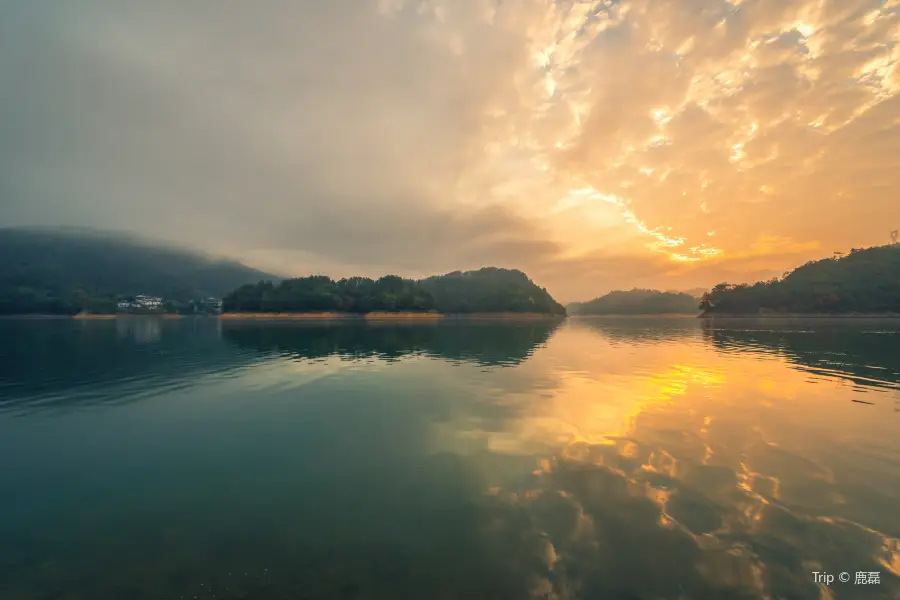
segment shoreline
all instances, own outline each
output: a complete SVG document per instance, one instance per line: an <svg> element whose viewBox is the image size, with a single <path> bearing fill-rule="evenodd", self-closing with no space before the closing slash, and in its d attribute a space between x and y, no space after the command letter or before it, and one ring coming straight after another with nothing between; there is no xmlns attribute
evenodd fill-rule
<svg viewBox="0 0 900 600"><path fill-rule="evenodd" d="M65 314L20 314L0 315L0 319L11 320L110 320L120 318L147 318L180 319L195 315L171 314L167 313L159 314L147 314L115 313L105 314L101 313L95 314L77 314L73 315Z"/></svg>
<svg viewBox="0 0 900 600"><path fill-rule="evenodd" d="M0 320L53 320L70 319L74 316L62 314L58 315L54 314L9 314L7 315L0 315Z"/></svg>
<svg viewBox="0 0 900 600"><path fill-rule="evenodd" d="M619 313L611 313L609 314L582 314L570 315L570 318L574 318L578 319L585 318L697 318L699 315L692 313L645 313L641 314Z"/></svg>
<svg viewBox="0 0 900 600"><path fill-rule="evenodd" d="M142 314L120 313L113 314L78 314L71 317L72 319L81 320L111 320L123 318L127 319L134 318L157 318L169 320L180 319L185 317L185 315L164 313L162 314Z"/></svg>
<svg viewBox="0 0 900 600"><path fill-rule="evenodd" d="M697 317L704 320L723 319L794 319L798 318L803 319L900 319L900 313L725 313L715 314L702 314Z"/></svg>
<svg viewBox="0 0 900 600"><path fill-rule="evenodd" d="M559 315L536 313L448 313L426 312L389 312L355 313L330 312L274 313L247 312L249 313L225 313L218 315L218 318L227 321L272 321L339 320L362 321L397 320L410 320L434 322L444 320L512 320L563 319L565 315Z"/></svg>

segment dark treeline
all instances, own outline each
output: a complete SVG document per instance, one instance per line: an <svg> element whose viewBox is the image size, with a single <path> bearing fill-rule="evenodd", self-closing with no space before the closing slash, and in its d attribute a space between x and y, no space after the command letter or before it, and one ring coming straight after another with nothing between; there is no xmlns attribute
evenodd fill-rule
<svg viewBox="0 0 900 600"><path fill-rule="evenodd" d="M72 315L85 311L97 314L110 314L116 312L116 296L103 294L92 294L80 287L73 290L59 290L47 287L28 285L10 285L0 287L0 315L24 315L29 314Z"/></svg>
<svg viewBox="0 0 900 600"><path fill-rule="evenodd" d="M568 308L572 315L639 315L662 314L698 314L699 299L686 293L672 292L663 292L655 290L634 289L629 291L613 291L603 296L587 302L570 304Z"/></svg>
<svg viewBox="0 0 900 600"><path fill-rule="evenodd" d="M433 311L445 313L508 312L565 315L565 308L555 301L545 289L538 287L521 271L495 268L484 268L478 271L458 272L417 280L405 279L391 274L376 280L362 277L354 277L337 280L321 275L285 280L278 284L266 281L241 286L223 299L225 312L320 312L329 311L354 313L385 312L420 312Z"/></svg>
<svg viewBox="0 0 900 600"><path fill-rule="evenodd" d="M719 284L703 296L700 307L706 315L725 314L823 313L828 314L853 313L900 313L900 246L883 246L851 251L847 256L811 261L778 279L752 284L730 285L726 283Z"/></svg>
<svg viewBox="0 0 900 600"><path fill-rule="evenodd" d="M376 280L360 277L354 277L335 281L323 274L295 279L289 279L277 284L267 281L243 285L223 298L223 310L231 312L266 312L333 311L363 313L375 311L426 311L435 309L434 298L422 289L415 281L394 276L386 276Z"/></svg>

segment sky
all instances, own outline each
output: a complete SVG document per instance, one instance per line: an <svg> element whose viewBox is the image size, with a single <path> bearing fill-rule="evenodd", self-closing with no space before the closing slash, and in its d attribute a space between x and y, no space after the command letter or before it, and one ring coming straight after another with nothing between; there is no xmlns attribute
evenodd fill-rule
<svg viewBox="0 0 900 600"><path fill-rule="evenodd" d="M490 265L520 269L562 301L584 300L622 288L684 289L771 278L812 259L888 241L900 224L900 0L609 0L595 3L554 0L255 0L146 1L74 0L65 4L0 0L0 226L77 226L124 231L228 256L281 275L379 276L388 272L413 277Z"/></svg>

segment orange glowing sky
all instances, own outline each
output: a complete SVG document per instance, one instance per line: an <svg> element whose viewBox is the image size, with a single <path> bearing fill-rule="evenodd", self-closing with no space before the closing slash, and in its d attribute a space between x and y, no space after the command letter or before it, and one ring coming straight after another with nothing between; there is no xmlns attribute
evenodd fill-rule
<svg viewBox="0 0 900 600"><path fill-rule="evenodd" d="M22 82L0 109L1 122L13 124L0 151L6 157L3 224L72 224L124 229L193 245L284 274L378 275L388 272L411 276L490 265L520 268L563 301L588 299L615 288L646 287L676 289L769 278L812 258L889 241L889 231L900 227L900 0L634 0L587 2L536 0L263 2L157 2L138 8L87 0L58 13L27 6L3 9L4 79Z"/></svg>

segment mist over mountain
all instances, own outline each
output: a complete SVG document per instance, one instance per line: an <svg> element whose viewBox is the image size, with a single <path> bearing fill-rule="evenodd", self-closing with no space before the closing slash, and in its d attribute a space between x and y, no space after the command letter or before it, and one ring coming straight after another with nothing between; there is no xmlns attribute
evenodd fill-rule
<svg viewBox="0 0 900 600"><path fill-rule="evenodd" d="M0 282L0 312L20 312L17 307L27 305L37 306L49 312L66 312L74 296L87 297L146 294L181 300L211 296L220 297L242 284L278 277L234 261L222 260L191 250L142 239L130 238L122 234L82 229L0 229Z"/></svg>
<svg viewBox="0 0 900 600"><path fill-rule="evenodd" d="M285 279L235 262L150 240L130 238L118 233L80 229L1 229L0 234L0 255L9 258L0 264L0 314L72 314L81 312L114 313L119 298L143 294L162 297L175 303L209 297L224 298L226 310L249 311L343 311L350 312L435 310L448 313L509 312L565 315L565 308L521 271L488 267L475 271L457 271L416 281L388 274L376 280L357 276L336 281L324 275Z"/></svg>

